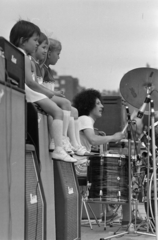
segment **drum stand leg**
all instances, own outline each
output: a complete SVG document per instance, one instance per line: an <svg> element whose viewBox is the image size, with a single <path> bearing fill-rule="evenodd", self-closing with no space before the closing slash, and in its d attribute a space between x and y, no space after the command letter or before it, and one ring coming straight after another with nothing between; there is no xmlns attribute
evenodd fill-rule
<svg viewBox="0 0 158 240"><path fill-rule="evenodd" d="M99 221L98 220L96 216L89 203L87 201L87 204L94 217L96 222L99 227L100 227Z"/></svg>
<svg viewBox="0 0 158 240"><path fill-rule="evenodd" d="M87 197L82 194L81 210L81 222L82 220L82 216L83 206L84 206L88 220L91 230L94 229L92 227L91 220L89 215L88 208L89 206L89 209L93 215L98 226L100 227L99 221L98 220L95 214L90 205L87 201Z"/></svg>
<svg viewBox="0 0 158 240"><path fill-rule="evenodd" d="M103 203L102 206L103 213L104 223L104 230L106 230L106 204Z"/></svg>

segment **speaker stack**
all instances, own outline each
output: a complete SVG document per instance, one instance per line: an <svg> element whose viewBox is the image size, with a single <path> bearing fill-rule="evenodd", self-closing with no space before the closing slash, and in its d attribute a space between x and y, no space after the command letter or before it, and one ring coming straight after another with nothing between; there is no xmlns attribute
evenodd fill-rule
<svg viewBox="0 0 158 240"><path fill-rule="evenodd" d="M25 240L36 239L42 240L46 239L46 204L45 197L42 184L40 175L40 171L34 146L32 145L26 145L26 152L25 173L25 180L26 178L25 185Z"/></svg>
<svg viewBox="0 0 158 240"><path fill-rule="evenodd" d="M23 54L3 38L0 38L0 77L1 75L0 82L0 239L25 239L25 166L25 95L23 85L24 59ZM14 78L15 76L15 81L17 84L14 83Z"/></svg>
<svg viewBox="0 0 158 240"><path fill-rule="evenodd" d="M55 196L54 189L54 168L52 159L50 158L49 151L49 138L48 134L47 115L39 108L33 104L28 102L27 107L27 141L35 146L36 151L38 158L38 162L40 166L40 172L41 180L43 185L46 202L46 223L47 221L46 228L47 238L45 239L56 239L55 215L55 199L54 194Z"/></svg>
<svg viewBox="0 0 158 240"><path fill-rule="evenodd" d="M4 38L0 37L0 239L23 239L30 240L34 239L43 240L47 239L60 240L79 240L81 235L80 232L80 197L78 183L73 164L60 161L53 161L49 153L49 140L47 119L47 115L33 104L28 102L26 109L25 91L24 86L25 73L24 64L24 54L16 48Z"/></svg>

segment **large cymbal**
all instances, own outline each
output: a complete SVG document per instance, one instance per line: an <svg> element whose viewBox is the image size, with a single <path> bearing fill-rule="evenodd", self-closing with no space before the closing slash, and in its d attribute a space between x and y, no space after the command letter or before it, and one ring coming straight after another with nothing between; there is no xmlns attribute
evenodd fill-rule
<svg viewBox="0 0 158 240"><path fill-rule="evenodd" d="M154 110L157 111L158 109L158 71L157 69L149 68L137 68L126 73L121 80L120 85L120 90L121 94L125 101L132 105L134 107L139 109L142 105L144 102L147 95L147 89L151 89L151 97L154 101Z"/></svg>

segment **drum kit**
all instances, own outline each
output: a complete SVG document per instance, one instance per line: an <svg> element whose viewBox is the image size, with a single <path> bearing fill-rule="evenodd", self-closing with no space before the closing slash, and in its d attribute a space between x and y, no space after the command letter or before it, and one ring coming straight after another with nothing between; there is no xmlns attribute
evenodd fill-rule
<svg viewBox="0 0 158 240"><path fill-rule="evenodd" d="M122 132L127 134L127 139L121 142L122 145L120 153L111 153L110 150L99 156L91 156L88 161L87 178L88 199L94 202L120 204L129 203L130 207L132 205L132 200L137 197L140 191L143 198L146 215L146 219L141 222L138 226L134 225L134 233L142 234L156 237L156 240L158 240L158 222L157 199L157 178L158 170L156 161L158 156L157 147L155 143L155 129L158 124L158 122L155 123L155 114L158 109L158 70L151 68L137 68L126 73L121 80L120 85L120 92L125 103L126 101L127 122ZM136 119L142 120L145 115L148 119L148 126L140 135L138 140L134 139L133 126ZM132 223L131 214L132 206L130 209L129 224L126 232L118 233L115 237L128 233ZM136 109L135 113L130 115L128 107L130 105ZM146 232L141 232L137 230L146 224ZM101 239L110 239L115 236L113 234L111 237L103 238ZM133 188L134 184L138 187Z"/></svg>

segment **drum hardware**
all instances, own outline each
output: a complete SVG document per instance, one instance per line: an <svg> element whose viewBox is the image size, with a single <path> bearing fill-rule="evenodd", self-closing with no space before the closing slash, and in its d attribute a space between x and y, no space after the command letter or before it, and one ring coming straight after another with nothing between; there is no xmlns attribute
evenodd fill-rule
<svg viewBox="0 0 158 240"><path fill-rule="evenodd" d="M149 153L150 149L150 145L148 142L148 154L147 171L147 176L144 182L146 182L147 188L147 193L144 199L146 202L147 216L146 223L147 231L146 235L148 235L149 230L151 229L153 233L154 237L155 235L157 240L158 239L158 235L157 233L158 229L157 226L158 228L157 204L157 189L156 172L156 160L155 156L156 152L155 141L155 131L154 126L155 128L154 121L154 107L153 100L151 100L149 108L150 106L151 110L151 127L152 131L151 135L152 141L152 155L153 165L154 183L154 195L155 219L155 227L154 227L156 235L154 233L153 228L153 224L150 218L150 208L151 210L150 201L150 189L151 181L149 182L150 166L150 157ZM148 129L148 135L150 134ZM139 231L138 233L140 233ZM149 128L150 130L150 127ZM149 142L149 139L148 140Z"/></svg>
<svg viewBox="0 0 158 240"><path fill-rule="evenodd" d="M140 109L143 114L148 114L148 124L149 122L148 131L148 135L150 135L149 130L150 122L151 120L151 136L152 154L153 166L154 186L154 190L155 224L155 234L149 234L149 226L153 229L153 225L149 218L149 209L148 211L149 205L149 169L150 147L150 143L147 144L148 161L147 168L147 217L146 221L147 229L147 233L137 231L142 224L140 224L136 230L134 228L133 231L135 233L142 234L152 236L156 236L156 240L158 240L158 225L157 202L157 191L156 168L156 162L155 158L156 152L155 142L154 119L154 101L155 103L155 110L158 110L158 70L150 68L140 68L130 71L124 75L121 81L120 86L120 91L122 96L129 104L138 109ZM110 239L115 235L115 237L124 235L129 233L133 225L131 222L131 212L129 217L130 221L126 232L115 234L99 240ZM129 160L129 168L130 170L131 156L131 149L130 147L131 139L129 127L129 120L128 122L123 130L123 134L128 127L129 150L128 152ZM129 170L129 193L132 193L131 188L131 173ZM129 204L131 210L131 202L129 197ZM141 108L141 105L144 99L146 99L144 103ZM142 114L140 114L133 117L137 117L142 116ZM145 110L148 104L148 110ZM132 119L132 115L131 118Z"/></svg>
<svg viewBox="0 0 158 240"><path fill-rule="evenodd" d="M103 156L102 154L101 156L100 165L102 166L104 161Z"/></svg>
<svg viewBox="0 0 158 240"><path fill-rule="evenodd" d="M87 166L89 166L90 162L90 160L87 160Z"/></svg>
<svg viewBox="0 0 158 240"><path fill-rule="evenodd" d="M91 188L91 183L89 182L87 182L87 185L88 189Z"/></svg>
<svg viewBox="0 0 158 240"><path fill-rule="evenodd" d="M119 190L117 195L118 197L118 201L120 201L121 196L121 192ZM119 178L119 180L120 180L120 179Z"/></svg>
<svg viewBox="0 0 158 240"><path fill-rule="evenodd" d="M152 127L147 128L150 129L152 128L152 135L150 139L149 132L146 134L148 142L147 143L148 150L147 155L148 159L147 164L147 176L144 181L147 185L147 194L144 198L144 202L145 200L147 204L147 216L146 221L142 221L142 223L138 225L136 229L136 233L139 233L147 235L151 235L149 232L150 228L154 237L155 236L153 226L154 226L149 215L151 206L150 205L150 196L149 191L150 187L149 182L149 178L150 160L151 155L150 150L150 141L152 138L152 146L153 160L154 170L156 166L155 161L155 149L156 151L155 142L155 130L153 130L155 126L154 121L154 114L153 99L152 101L151 99L149 109L151 106L151 115ZM148 233L138 232L138 230L143 224L143 227L146 226L147 232ZM156 197L155 202L156 207L155 209L155 213L157 213L157 199ZM154 194L157 195L157 190L154 190ZM156 187L156 182L154 182L154 186ZM157 233L156 234L156 239L158 239ZM154 227L156 232L158 232L157 231L155 227ZM150 119L150 114L149 117ZM157 223L157 220L156 221Z"/></svg>
<svg viewBox="0 0 158 240"><path fill-rule="evenodd" d="M121 157L118 161L118 166L122 167L121 166L122 162L121 159Z"/></svg>
<svg viewBox="0 0 158 240"><path fill-rule="evenodd" d="M103 192L104 191L100 190L99 195L101 198L103 196Z"/></svg>
<svg viewBox="0 0 158 240"><path fill-rule="evenodd" d="M139 140L140 141L141 141L143 146L144 146L147 150L148 146L150 146L150 143L152 139L151 138L149 133L149 129L151 132L151 127L150 125L148 132L147 129L143 131L144 132L140 135ZM154 123L154 127L156 127L158 125L158 121ZM155 146L156 150L156 155L158 150L156 144ZM144 139L145 140L146 138L147 141L145 145L145 142L142 140ZM151 152L149 152L150 154L150 156L152 156Z"/></svg>

